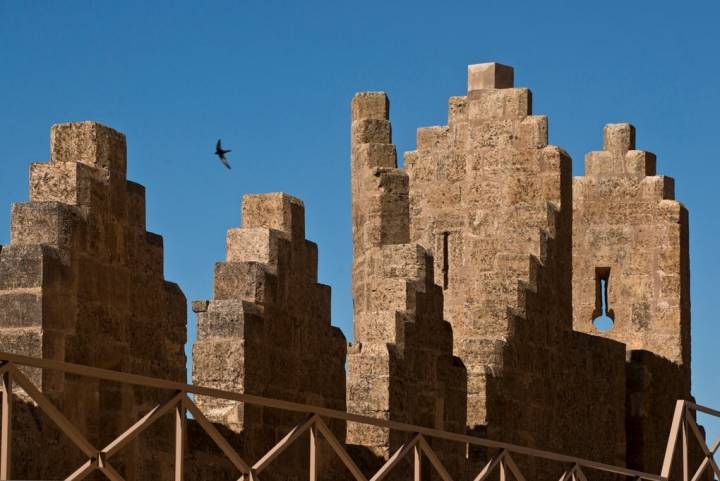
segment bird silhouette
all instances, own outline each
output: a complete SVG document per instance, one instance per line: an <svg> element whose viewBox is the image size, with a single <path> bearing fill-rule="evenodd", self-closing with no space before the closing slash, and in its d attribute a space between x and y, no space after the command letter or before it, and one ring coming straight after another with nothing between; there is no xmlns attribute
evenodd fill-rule
<svg viewBox="0 0 720 481"><path fill-rule="evenodd" d="M221 139L218 139L216 146L215 155L217 155L218 156L220 160L227 169L231 169L231 167L226 157L225 158L225 154L231 152L231 150L224 150L222 147L221 143Z"/></svg>

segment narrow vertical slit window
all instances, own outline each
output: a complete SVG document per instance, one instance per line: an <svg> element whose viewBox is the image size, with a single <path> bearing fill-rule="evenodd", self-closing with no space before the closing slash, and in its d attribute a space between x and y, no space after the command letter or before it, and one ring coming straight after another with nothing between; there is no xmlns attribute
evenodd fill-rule
<svg viewBox="0 0 720 481"><path fill-rule="evenodd" d="M614 312L610 308L608 298L610 275L610 268L596 268L596 290L595 309L593 313L593 318L592 323L597 330L601 332L606 332L612 329L614 325Z"/></svg>
<svg viewBox="0 0 720 481"><path fill-rule="evenodd" d="M447 289L449 282L449 232L445 232L442 234L443 238L443 249L442 247L443 255L443 263L442 267L443 277L443 289Z"/></svg>

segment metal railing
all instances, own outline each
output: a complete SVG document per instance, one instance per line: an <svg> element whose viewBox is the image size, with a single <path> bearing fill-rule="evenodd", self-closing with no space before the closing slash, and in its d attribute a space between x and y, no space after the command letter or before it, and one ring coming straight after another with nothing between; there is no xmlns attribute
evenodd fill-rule
<svg viewBox="0 0 720 481"><path fill-rule="evenodd" d="M685 481L690 481L687 476L687 432L689 428L704 445L705 460L691 481L697 481L709 465L720 478L714 456L720 439L709 449L704 443L696 424L687 414L691 409L719 416L718 412L683 401L678 402L662 473L657 475L570 456L452 432L371 417L315 406L291 402L79 365L0 352L0 376L2 388L2 414L0 430L0 480L10 480L12 439L12 395L13 383L21 388L27 395L83 453L88 459L65 479L69 481L81 480L94 471L99 471L112 481L124 481L123 477L111 464L112 458L160 418L172 414L175 420L174 439L174 480L183 481L186 449L185 434L188 411L237 470L241 481L258 481L261 474L283 452L304 434L309 432L309 481L316 481L318 473L317 444L320 435L357 481L381 481L404 459L412 456L414 481L421 481L422 461L426 458L442 481L454 481L427 439L435 439L492 449L497 452L472 480L485 481L496 472L503 481L511 474L517 481L526 481L515 459L517 455L561 463L564 471L559 481L587 481L586 471L598 471L632 478L637 481L667 481L671 469L677 436L683 434ZM18 368L18 366L52 370L94 379L172 391L168 401L157 405L125 431L104 447L96 448ZM308 414L306 418L291 430L253 465L247 462L205 416L188 394L206 396L270 408ZM408 440L368 479L328 426L325 419L365 424L409 434Z"/></svg>
<svg viewBox="0 0 720 481"><path fill-rule="evenodd" d="M699 412L715 417L720 418L720 411L719 411L684 400L677 401L669 436L661 474L664 479L669 479L672 468L679 437L682 441L682 471L683 481L699 481L706 472L709 466L712 470L712 474L720 480L720 471L715 456L720 445L720 435L716 438L711 447L707 445L706 439L696 421L695 414ZM703 460L690 478L690 432L701 452Z"/></svg>

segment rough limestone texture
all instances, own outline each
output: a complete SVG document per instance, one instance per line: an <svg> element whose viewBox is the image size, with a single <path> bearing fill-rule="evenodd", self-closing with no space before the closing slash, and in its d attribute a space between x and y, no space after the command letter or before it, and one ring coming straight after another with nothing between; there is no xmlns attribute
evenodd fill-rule
<svg viewBox="0 0 720 481"><path fill-rule="evenodd" d="M341 332L330 325L330 288L317 282L317 246L305 239L303 203L285 194L248 195L244 199L242 228L228 230L226 261L215 265L213 300L194 302L198 339L193 348L193 381L199 384L486 437L658 473L676 399L690 399L690 324L688 215L674 197L672 179L655 175L655 156L635 149L635 130L628 124L607 125L603 150L587 155L585 176L572 178L570 156L548 142L548 118L532 114L531 91L515 87L512 67L489 63L468 66L468 95L450 98L448 125L418 129L416 150L406 153L400 169L392 139L387 95L377 92L356 94L352 102L353 343L349 349ZM0 249L0 350L176 380L185 380L186 303L180 288L164 280L162 238L145 230L144 187L126 180L125 136L93 122L56 125L51 132L51 161L30 166L30 202L13 206L11 244ZM46 372L25 371L99 448L170 394ZM18 390L15 414L13 473L17 479L62 479L84 459ZM196 396L198 405L251 465L304 417L300 415ZM111 461L129 481L172 480L173 426L166 418ZM329 425L368 475L406 439L402 435L349 422ZM238 475L192 419L188 421L187 480L237 479ZM473 479L491 452L434 442L432 446L455 479ZM260 476L271 481L307 479L307 435ZM517 458L526 479L558 479L561 466ZM320 479L350 479L324 443L319 444ZM402 462L388 479L409 479L411 464ZM600 331L593 322L605 315L614 321L611 330ZM423 480L432 474L425 461Z"/></svg>
<svg viewBox="0 0 720 481"><path fill-rule="evenodd" d="M355 95L352 105L352 149L353 280L354 342L348 356L348 411L457 432L465 431L467 373L460 360L452 355L452 329L444 319L442 290L434 281L432 256L421 245L408 243L408 175L396 167L395 147L391 142L387 97L379 92ZM351 423L348 428L348 444L365 446L370 453L385 458L406 439L398 433ZM457 444L444 446L437 442L434 447L450 471L457 475L463 474L464 447Z"/></svg>
<svg viewBox="0 0 720 481"><path fill-rule="evenodd" d="M11 243L0 252L0 350L181 381L185 381L186 301L178 286L163 279L163 239L145 229L145 192L143 186L126 180L126 145L124 135L94 122L55 125L51 132L51 161L30 165L30 201L12 206ZM127 428L165 394L46 371L29 371L31 378L97 446L102 446ZM78 466L79 455L31 403L20 406L16 429L20 435L14 451L13 477L25 479L59 479ZM171 452L171 442L159 426L126 448L112 464L125 472L128 479L163 479L155 461L162 458L161 451ZM41 449L46 454L41 457L27 455Z"/></svg>
<svg viewBox="0 0 720 481"><path fill-rule="evenodd" d="M345 374L346 340L339 328L330 326L330 287L317 282L318 245L305 239L304 206L300 200L282 193L244 196L242 209L243 227L228 230L226 261L215 265L213 300L193 302L193 308L197 315L197 341L193 347L193 383L273 398L345 410ZM197 404L209 418L238 434L243 454L254 462L302 420L304 415L198 396ZM301 477L303 465L307 470L307 457L299 447L283 455L263 477L276 475L286 479ZM331 425L340 440L344 440L344 425Z"/></svg>
<svg viewBox="0 0 720 481"><path fill-rule="evenodd" d="M418 129L416 150L404 154L404 169L396 169L395 147L391 144L387 97L381 93L358 94L353 101L352 128L353 258L353 290L356 340L366 349L362 337L370 332L394 343L403 331L389 314L377 315L367 306L403 304L404 297L383 284L382 274L401 259L401 253L385 254L390 245L420 245L434 265L425 268L441 291L431 310L443 305L442 317L452 324L453 351L467 369L467 431L519 444L546 448L616 464L623 464L629 456L657 455L656 447L626 436L626 398L635 386L625 379L648 379L639 368L631 371L626 368L624 339L604 338L589 330L573 330L573 188L570 157L561 149L547 144L548 118L532 114L532 97L529 89L513 87L513 68L498 64L481 64L468 67L468 95L449 99L449 125ZM383 395L392 402L390 383L362 396L353 391L352 359L359 354L350 352L348 409L355 409L357 395L382 407ZM551 475L550 467L539 462L524 465L530 476ZM469 452L469 470L479 466L488 453ZM349 437L374 449L389 440ZM687 389L672 396L688 397ZM415 305L414 316L423 314ZM368 365L382 366L381 360Z"/></svg>
<svg viewBox="0 0 720 481"><path fill-rule="evenodd" d="M627 347L627 399L628 465L638 469L657 471L662 463L662 449L665 443L676 398L687 398L690 391L690 316L688 214L683 205L674 200L674 182L672 178L656 175L656 155L635 148L635 128L629 124L609 124L604 128L604 150L588 153L585 160L585 175L573 180L573 323L576 330L623 342ZM613 321L610 329L601 332L592 322L604 313Z"/></svg>

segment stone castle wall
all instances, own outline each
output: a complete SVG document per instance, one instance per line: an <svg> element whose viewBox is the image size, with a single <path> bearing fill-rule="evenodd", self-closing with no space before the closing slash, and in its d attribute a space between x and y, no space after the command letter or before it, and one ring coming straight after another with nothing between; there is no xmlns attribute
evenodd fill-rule
<svg viewBox="0 0 720 481"><path fill-rule="evenodd" d="M341 410L345 410L345 338L339 329L330 325L330 287L317 282L318 245L305 239L304 206L300 200L282 193L244 196L242 212L243 227L228 230L226 261L215 264L213 300L192 303L198 316L197 341L193 348L193 383L222 389ZM209 418L235 432L247 459L257 460L304 418L302 414L202 397L197 397L197 404ZM290 479L307 469L307 457L299 447L284 454L275 464L274 474L284 473L283 479ZM337 423L330 426L341 441L345 436L345 426Z"/></svg>
<svg viewBox="0 0 720 481"><path fill-rule="evenodd" d="M573 180L573 322L575 330L623 342L627 347L627 405L628 466L657 472L662 462L662 455L676 399L688 397L690 392L690 318L688 216L686 209L674 199L674 182L672 178L656 175L656 157L651 153L635 149L635 128L629 124L609 124L604 128L604 150L590 153L585 158L585 175ZM603 307L612 322L611 328L601 333L592 321L602 315Z"/></svg>
<svg viewBox="0 0 720 481"><path fill-rule="evenodd" d="M513 86L513 69L497 63L469 66L467 96L450 98L448 125L418 129L416 150L405 153L402 169L392 142L388 98L383 92L360 93L353 98L351 139L354 339L350 346L330 321L330 287L317 283L318 246L305 239L303 202L283 193L245 196L241 228L228 230L226 260L215 265L213 300L194 302L198 338L193 348L193 381L199 384L492 438L657 473L676 398L690 399L690 341L688 216L674 197L672 179L656 176L654 155L634 149L634 129L626 123L606 126L604 151L588 154L584 176L572 178L570 157L560 148L548 144L548 118L532 114L531 91ZM0 350L177 380L185 380L186 301L178 286L164 280L162 238L145 230L144 187L126 180L125 136L99 124L86 122L53 126L50 162L31 165L29 203L13 205L11 244L0 249ZM161 393L30 370L31 378L100 447L163 399ZM196 403L252 464L301 420L303 416L197 396ZM19 402L17 413L21 433L15 447L15 474L33 478L59 478L80 459L30 402ZM172 480L172 428L168 421L146 432L112 463L130 480ZM406 440L402 435L353 423L330 426L368 473ZM216 479L235 475L190 420L188 427L192 479ZM435 442L432 447L455 477L471 477L491 452ZM287 451L262 479L305 479L308 460L305 445ZM528 479L558 478L557 467L518 459ZM344 479L327 447L321 443L319 460L327 479ZM592 324L604 309L615 324L603 333ZM47 454L39 464L27 454L39 447ZM396 476L406 475L410 465L402 465Z"/></svg>
<svg viewBox="0 0 720 481"><path fill-rule="evenodd" d="M0 349L16 353L181 381L185 381L186 303L178 286L163 279L163 238L145 230L145 188L126 179L126 148L124 135L95 122L54 125L51 134L51 157L48 163L33 163L30 169L30 201L12 207L11 243L0 251ZM104 446L157 402L162 393L43 371L30 376L38 387L53 399L96 446ZM20 444L15 451L15 474L37 479L58 479L77 454L49 422L28 405L21 409L25 416ZM169 441L159 427L128 447L115 465L124 465L130 480L139 472L152 476L157 468L150 458L161 455ZM40 446L45 450L44 463L32 462L28 454Z"/></svg>
<svg viewBox="0 0 720 481"><path fill-rule="evenodd" d="M348 411L365 415L459 432L465 431L467 373L460 360L452 355L452 328L444 319L442 290L434 281L432 257L422 246L408 242L408 176L396 166L395 147L391 142L387 97L383 94L369 93L355 96L352 107L352 174L354 342L348 353ZM403 434L351 423L348 428L348 443L366 447L372 454L386 458L407 439ZM434 447L450 471L457 476L464 472L464 447L456 443L443 445L437 441Z"/></svg>
<svg viewBox="0 0 720 481"><path fill-rule="evenodd" d="M390 143L387 102L382 94L359 94L353 101L353 211L354 255L353 285L356 338L361 338L363 326L370 325L374 333L382 332L361 309L366 291L388 293L390 289L368 275L372 246L415 242L431 255L435 288L444 307L442 317L452 323L453 352L467 368L467 425L469 432L526 445L556 449L609 462L624 462L624 346L571 331L570 262L572 188L569 157L561 149L547 144L547 118L532 115L530 90L512 88L512 68L489 64L470 67L469 95L450 99L449 126L418 129L417 150L406 153L404 169L395 169L395 149ZM479 469L486 453L470 453L471 466ZM382 318L372 311L371 319L376 323ZM394 265L386 258L377 265ZM612 406L608 409L594 410L597 405Z"/></svg>

